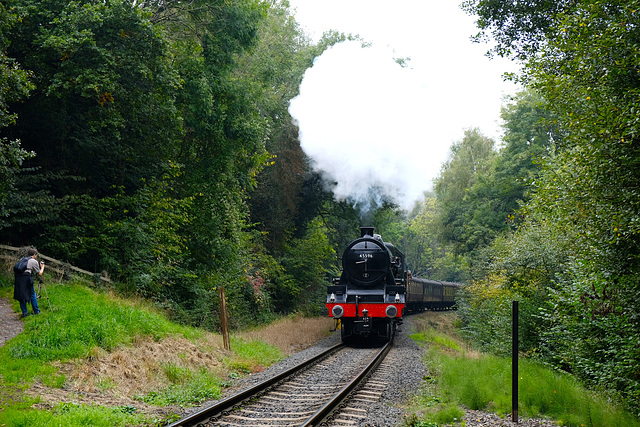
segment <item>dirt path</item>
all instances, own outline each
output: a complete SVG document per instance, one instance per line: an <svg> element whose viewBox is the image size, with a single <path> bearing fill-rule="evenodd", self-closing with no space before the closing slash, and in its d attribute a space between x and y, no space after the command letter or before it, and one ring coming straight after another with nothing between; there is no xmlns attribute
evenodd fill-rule
<svg viewBox="0 0 640 427"><path fill-rule="evenodd" d="M24 326L19 317L20 313L15 312L11 306L10 301L4 298L0 298L0 346L3 346L5 342L19 334L24 330Z"/></svg>

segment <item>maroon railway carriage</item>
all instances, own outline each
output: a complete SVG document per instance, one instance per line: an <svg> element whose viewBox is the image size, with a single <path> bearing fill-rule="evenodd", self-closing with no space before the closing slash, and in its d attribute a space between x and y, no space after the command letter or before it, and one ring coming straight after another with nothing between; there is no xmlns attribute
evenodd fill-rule
<svg viewBox="0 0 640 427"><path fill-rule="evenodd" d="M455 308L455 295L462 285L458 283L439 281L414 277L409 272L407 282L406 305L407 310L411 312L417 312L427 310L445 310Z"/></svg>

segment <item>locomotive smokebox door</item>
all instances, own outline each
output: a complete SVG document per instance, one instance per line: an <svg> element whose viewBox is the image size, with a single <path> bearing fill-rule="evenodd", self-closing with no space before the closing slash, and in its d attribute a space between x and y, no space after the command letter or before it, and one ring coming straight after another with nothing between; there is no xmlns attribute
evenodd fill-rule
<svg viewBox="0 0 640 427"><path fill-rule="evenodd" d="M345 251L343 257L343 270L348 276L349 281L357 285L370 287L379 283L384 280L389 270L391 263L389 253L384 244L367 235L350 243Z"/></svg>

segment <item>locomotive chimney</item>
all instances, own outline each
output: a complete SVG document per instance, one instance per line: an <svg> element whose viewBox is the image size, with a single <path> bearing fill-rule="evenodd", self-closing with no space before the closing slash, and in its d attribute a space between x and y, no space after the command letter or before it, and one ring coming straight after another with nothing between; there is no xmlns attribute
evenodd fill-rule
<svg viewBox="0 0 640 427"><path fill-rule="evenodd" d="M366 235L373 237L374 233L375 227L360 227L361 235L361 237L368 236Z"/></svg>

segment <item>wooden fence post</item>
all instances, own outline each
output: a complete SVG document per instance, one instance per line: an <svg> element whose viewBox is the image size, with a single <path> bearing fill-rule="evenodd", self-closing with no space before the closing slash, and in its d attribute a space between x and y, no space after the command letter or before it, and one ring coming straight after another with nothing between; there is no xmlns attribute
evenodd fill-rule
<svg viewBox="0 0 640 427"><path fill-rule="evenodd" d="M228 321L226 305L226 300L224 287L219 287L220 312L220 317L223 339L224 348L227 350L230 350L230 342L228 326Z"/></svg>

